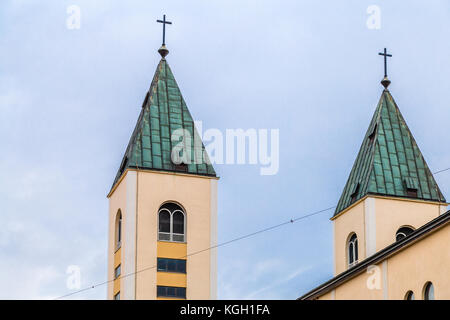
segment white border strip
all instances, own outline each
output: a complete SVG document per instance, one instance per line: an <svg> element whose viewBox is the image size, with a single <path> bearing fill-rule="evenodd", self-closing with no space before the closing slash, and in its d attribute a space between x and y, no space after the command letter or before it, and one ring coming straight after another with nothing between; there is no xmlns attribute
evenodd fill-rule
<svg viewBox="0 0 450 320"><path fill-rule="evenodd" d="M210 180L210 187L211 185L210 194L210 247L214 247L210 252L210 300L217 300L217 248L215 248L217 244L217 194L218 196L217 187L217 180Z"/></svg>
<svg viewBox="0 0 450 320"><path fill-rule="evenodd" d="M365 258L370 256L376 253L376 225L375 202L375 198L368 197L364 202L365 208L364 206L365 222L365 238L366 256Z"/></svg>
<svg viewBox="0 0 450 320"><path fill-rule="evenodd" d="M126 179L126 203L125 212L123 212L124 228L122 248L122 274L126 275L131 274L129 276L122 278L121 289L121 298L125 300L136 300L135 293L136 249L136 203L137 181L137 175L136 171L128 171Z"/></svg>

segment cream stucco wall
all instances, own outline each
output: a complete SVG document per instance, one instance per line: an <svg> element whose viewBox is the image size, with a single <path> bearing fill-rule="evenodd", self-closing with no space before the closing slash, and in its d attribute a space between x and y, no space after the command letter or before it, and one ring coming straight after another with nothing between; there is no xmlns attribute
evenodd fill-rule
<svg viewBox="0 0 450 320"><path fill-rule="evenodd" d="M126 175L120 183L116 188L114 192L114 196L109 198L109 213L108 236L108 269L107 280L114 280L114 252L116 251L115 236L116 216L120 208L122 215L122 230L128 222L128 212L126 211L127 189L127 182L129 185L129 182ZM108 283L107 295L108 299L112 299L114 286L113 281ZM124 275L124 267L127 268L125 261L121 261L122 273ZM124 253L127 249L121 248L121 260L123 259ZM119 285L123 288L122 283ZM118 280L122 282L122 278Z"/></svg>
<svg viewBox="0 0 450 320"><path fill-rule="evenodd" d="M426 282L430 281L434 284L435 299L450 299L450 278L449 274L450 264L450 223L448 225L388 259L388 276L389 288L388 293L389 299L404 299L405 295L408 290L413 290L416 300L423 299L423 289Z"/></svg>
<svg viewBox="0 0 450 320"><path fill-rule="evenodd" d="M344 283L340 286L319 298L319 300L379 300L383 299L383 265L381 264L376 266L380 269L372 268L370 272L365 272L348 281ZM379 282L380 286L376 283L372 282L375 277L379 277ZM367 284L368 280L371 284L372 288L370 291Z"/></svg>
<svg viewBox="0 0 450 320"><path fill-rule="evenodd" d="M324 294L318 298L316 299L319 300L335 300L335 291L333 290L330 291Z"/></svg>
<svg viewBox="0 0 450 320"><path fill-rule="evenodd" d="M134 199L127 198L126 184L131 182L127 179L131 172L136 174L136 213L137 228L135 234L137 256L134 256L136 264L135 270L147 270L137 273L135 281L135 299L156 299L156 289L157 275L156 268L148 268L156 265L157 259L157 212L162 204L169 201L178 203L184 208L187 216L186 222L187 255L209 248L216 241L217 207L217 179L213 178L181 174L146 171L129 171L110 196L110 217L120 207L124 207ZM187 273L186 278L188 299L207 299L216 297L216 276L217 268L215 251L209 250L187 257ZM110 219L110 246L114 233L114 229ZM112 289L108 288L108 298L112 298ZM122 209L122 213L125 218L126 214ZM109 260L112 255L109 249ZM108 273L114 272L109 269Z"/></svg>
<svg viewBox="0 0 450 320"><path fill-rule="evenodd" d="M403 226L410 226L416 229L422 226L433 219L439 216L441 212L439 204L431 202L396 199L388 199L379 197L375 199L376 221L376 250L378 251L395 242L395 236L398 229Z"/></svg>
<svg viewBox="0 0 450 320"><path fill-rule="evenodd" d="M433 202L396 198L373 196L367 196L362 199L332 219L334 224L335 275L347 270L348 266L347 257L347 243L349 236L352 232L356 233L358 238L358 260L362 260L395 242L395 236L398 229L403 226L409 226L416 229L437 217L446 210L446 205Z"/></svg>
<svg viewBox="0 0 450 320"><path fill-rule="evenodd" d="M365 244L364 206L364 202L362 201L357 203L346 212L335 219L333 224L334 230L334 245L335 267L335 275L347 270L347 251L346 244L349 238L349 235L354 232L358 238L358 257L360 261L365 257L365 249L364 242Z"/></svg>
<svg viewBox="0 0 450 320"><path fill-rule="evenodd" d="M375 300L387 299L392 300L401 300L405 298L406 293L411 289L414 293L416 300L423 299L423 290L425 285L429 280L434 284L435 299L450 299L450 279L448 272L450 265L450 252L449 248L450 240L450 224L447 225L431 233L424 238L397 252L384 260L377 263L376 268L367 269L363 272L320 296L318 300L343 299L352 299Z"/></svg>

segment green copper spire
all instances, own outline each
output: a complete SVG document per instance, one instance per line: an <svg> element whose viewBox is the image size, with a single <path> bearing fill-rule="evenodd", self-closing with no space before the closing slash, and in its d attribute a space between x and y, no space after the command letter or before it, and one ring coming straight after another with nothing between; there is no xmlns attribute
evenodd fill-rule
<svg viewBox="0 0 450 320"><path fill-rule="evenodd" d="M195 128L193 119L188 109L164 55L162 57L158 65L149 90L144 101L137 123L132 135L113 185L114 186L126 169L130 168L177 172L208 176L217 176L210 162L204 146L198 133ZM177 164L172 161L172 149L184 139L172 139L177 129L183 129L187 131L191 140L188 144L192 160L187 164Z"/></svg>
<svg viewBox="0 0 450 320"><path fill-rule="evenodd" d="M371 194L444 202L445 200L426 162L399 109L389 91L385 89L382 94L371 122L336 209L335 215L366 195Z"/></svg>

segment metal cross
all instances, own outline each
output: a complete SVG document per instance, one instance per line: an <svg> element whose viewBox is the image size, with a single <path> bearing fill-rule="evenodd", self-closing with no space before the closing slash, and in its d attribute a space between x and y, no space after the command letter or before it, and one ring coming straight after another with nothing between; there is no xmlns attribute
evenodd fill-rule
<svg viewBox="0 0 450 320"><path fill-rule="evenodd" d="M387 77L387 57L392 57L392 55L391 54L387 54L387 50L388 49L384 48L384 53L380 53L378 54L384 56L384 73L385 73L384 77Z"/></svg>
<svg viewBox="0 0 450 320"><path fill-rule="evenodd" d="M162 23L163 25L163 41L162 45L165 45L165 30L166 24L172 24L172 22L166 21L166 15L163 15L163 20L157 20L158 23Z"/></svg>

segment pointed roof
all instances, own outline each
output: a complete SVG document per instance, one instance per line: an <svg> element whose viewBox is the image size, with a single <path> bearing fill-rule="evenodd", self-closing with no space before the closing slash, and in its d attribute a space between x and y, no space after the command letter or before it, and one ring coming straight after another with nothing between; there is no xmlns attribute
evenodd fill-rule
<svg viewBox="0 0 450 320"><path fill-rule="evenodd" d="M113 187L127 168L144 169L178 172L215 177L216 173L210 161L200 137L194 125L193 119L188 109L170 68L162 53L162 58L158 65L149 90L145 98L137 123L114 181ZM172 142L171 137L177 129L184 129L189 132L191 139L191 153L195 159L204 159L203 161L197 160L185 165L177 165L172 162L171 155L173 148L179 142Z"/></svg>
<svg viewBox="0 0 450 320"><path fill-rule="evenodd" d="M446 201L439 188L423 156L398 107L389 91L385 89L382 94L377 107L366 134L336 209L334 216L368 194L374 194L442 202Z"/></svg>

